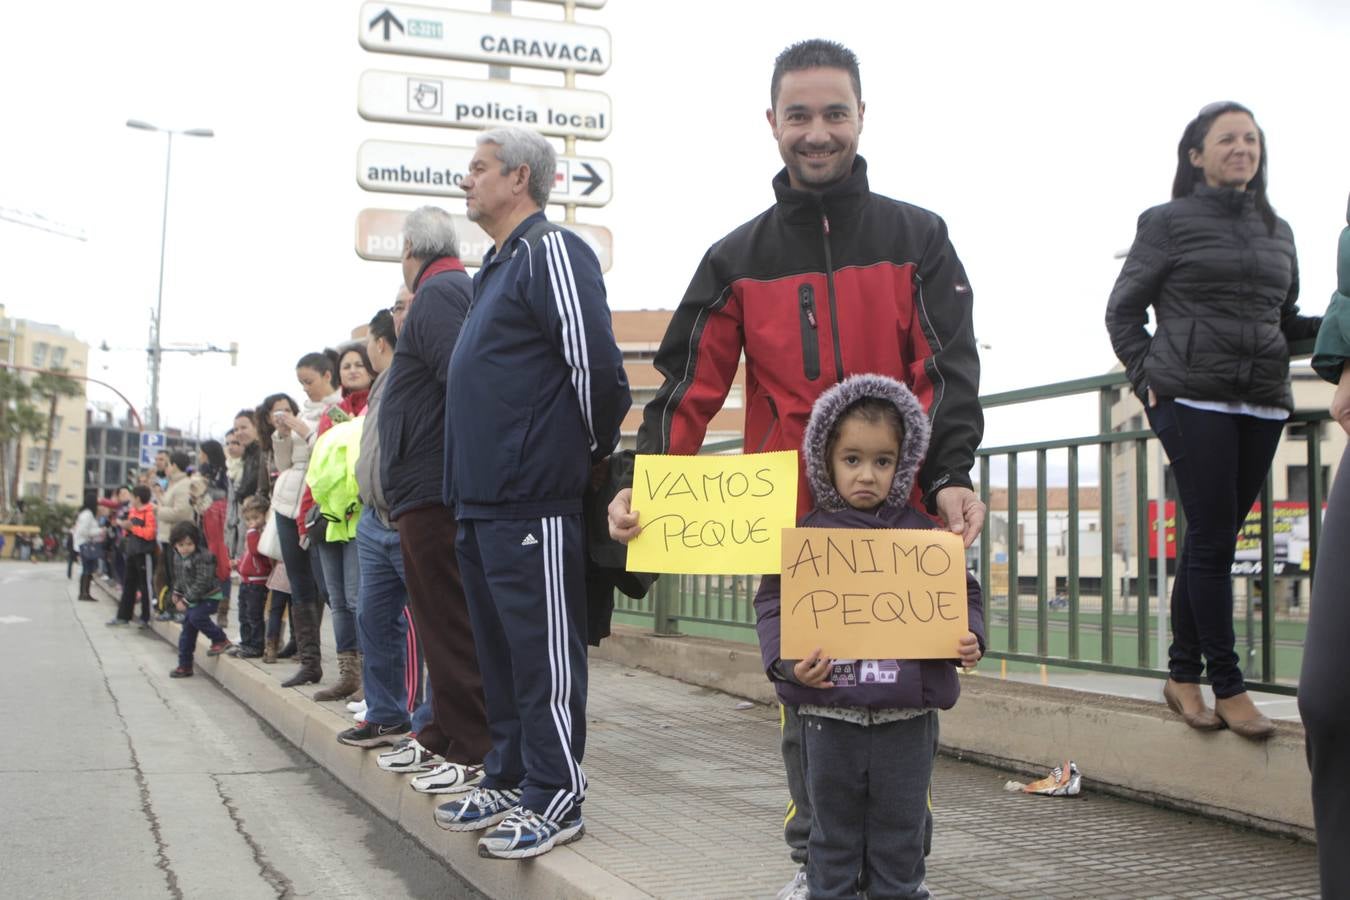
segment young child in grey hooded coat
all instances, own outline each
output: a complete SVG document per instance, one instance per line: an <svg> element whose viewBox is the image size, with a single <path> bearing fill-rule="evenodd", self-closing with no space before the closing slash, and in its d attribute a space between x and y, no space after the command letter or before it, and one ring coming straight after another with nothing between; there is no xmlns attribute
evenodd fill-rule
<svg viewBox="0 0 1350 900"><path fill-rule="evenodd" d="M757 628L765 669L783 704L797 704L802 721L807 787L813 811L806 880L812 900L857 897L861 878L872 898L926 898L924 840L928 817L928 790L938 742L937 709L951 708L960 694L956 666L974 666L985 646L982 600L978 583L967 572L968 632L952 649L951 660L829 660L818 650L805 660L791 661L780 658L780 577L766 576L756 597ZM857 375L827 390L816 402L804 438L805 467L816 506L801 522L802 527L935 529L935 522L910 504L915 476L924 458L929 440L929 419L912 393L900 382L881 375Z"/></svg>

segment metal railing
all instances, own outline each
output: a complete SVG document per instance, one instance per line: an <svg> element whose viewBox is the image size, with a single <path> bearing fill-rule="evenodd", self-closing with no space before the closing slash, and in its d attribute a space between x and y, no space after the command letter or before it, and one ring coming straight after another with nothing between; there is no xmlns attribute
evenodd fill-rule
<svg viewBox="0 0 1350 900"><path fill-rule="evenodd" d="M1163 678L1169 585L1165 542L1153 548L1159 522L1149 516L1149 499L1166 495L1155 482L1165 469L1158 467L1150 493L1149 453L1159 453L1151 430L1112 430L1111 412L1118 390L1129 383L1122 372L982 396L982 407L990 409L1094 393L1098 394L1098 433L1089 435L983 448L977 451L979 494L988 508L994 459L1006 461L1007 510L990 510L975 552L984 599L989 645L986 657L1017 665L1050 666L1107 673ZM662 576L645 599L635 601L616 593L616 614L634 621L650 621L657 635L698 634L755 643L753 600L759 575ZM1301 652L1302 624L1296 619L1277 622L1272 485L1269 473L1260 497L1260 575L1245 578L1235 618L1249 687L1274 693L1295 695L1298 665L1290 662ZM1330 417L1325 410L1296 411L1285 426L1305 429L1308 479L1309 566L1296 577L1310 581L1318 553L1323 498L1321 440L1323 425ZM1100 570L1095 587L1082 575L1080 455L1084 447L1098 450ZM1050 453L1066 455L1065 590L1052 601L1048 504ZM1021 577L1017 548L1023 543L1018 514L1019 461L1035 454L1035 576ZM1134 470L1133 535L1125 543L1127 563L1117 584L1114 480L1119 453ZM993 592L995 512L1006 514L1006 594ZM1178 502L1175 514L1176 548L1184 542L1185 522ZM740 440L705 446L703 453L739 449ZM1296 358L1311 354L1312 341L1292 346Z"/></svg>

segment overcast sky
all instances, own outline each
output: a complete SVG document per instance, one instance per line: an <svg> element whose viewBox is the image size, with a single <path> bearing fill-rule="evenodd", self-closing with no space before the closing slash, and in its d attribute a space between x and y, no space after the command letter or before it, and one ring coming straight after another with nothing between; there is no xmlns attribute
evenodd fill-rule
<svg viewBox="0 0 1350 900"><path fill-rule="evenodd" d="M1250 105L1267 134L1272 202L1297 235L1305 312L1322 313L1334 285L1334 252L1350 189L1350 117L1344 115L1350 4L1332 1L1099 3L702 0L663 3L611 0L600 10L578 10L578 21L605 26L613 36L613 65L604 76L578 76L576 86L612 95L615 127L607 141L578 143L576 152L612 162L616 197L609 207L579 210L577 219L613 230L615 264L606 279L613 309L673 308L708 244L772 203L770 180L781 164L764 117L772 59L787 43L814 35L840 40L858 52L867 107L862 142L874 190L928 207L943 215L973 283L986 393L1097 374L1114 364L1101 318L1139 211L1168 199L1180 130L1202 105L1220 98ZM240 342L238 369L222 356L167 355L161 405L166 423L220 435L235 410L277 389L298 392L292 365L302 353L338 341L391 300L400 276L397 265L359 260L353 250L355 216L364 207L412 208L418 198L363 192L354 181L356 148L368 138L472 146L471 131L366 122L356 114L357 78L366 68L485 78L486 66L371 53L358 47L358 1L302 0L253 5L202 0L8 4L0 34L0 204L84 227L83 243L0 221L0 298L10 315L58 323L111 352L91 354L91 374L114 383L141 405L148 397L144 352L157 283L165 138L123 126L128 117L176 128L212 127L215 139L175 138L164 291L165 343ZM1093 430L1095 404L1077 404L1078 419L1056 411L991 418L988 442ZM515 0L515 15L560 19L556 4ZM563 75L516 69L515 78L560 86ZM486 12L488 0L458 0L445 6ZM443 199L441 206L462 213L462 200Z"/></svg>

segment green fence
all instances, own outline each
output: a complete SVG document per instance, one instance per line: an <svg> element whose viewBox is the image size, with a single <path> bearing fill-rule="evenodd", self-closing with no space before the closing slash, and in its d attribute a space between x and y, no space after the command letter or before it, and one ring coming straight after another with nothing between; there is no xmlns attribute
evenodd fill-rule
<svg viewBox="0 0 1350 900"><path fill-rule="evenodd" d="M984 596L989 644L986 657L1005 661L1009 666L1047 666L1161 678L1157 608L1158 558L1150 559L1150 544L1157 538L1148 502L1160 492L1149 477L1149 456L1158 452L1150 430L1112 430L1111 407L1127 381L1123 372L983 396L984 409L1016 406L1058 398L1098 394L1098 433L1078 437L982 448L977 453L979 493L988 507L994 465L1006 467L1007 509L991 511L974 552ZM667 575L658 580L646 598L635 601L616 593L616 620L650 626L657 634L691 634L755 643L753 599L760 578L755 575ZM1261 496L1260 572L1241 581L1234 623L1248 684L1255 690L1295 694L1304 627L1298 617L1279 618L1274 604L1256 600L1276 597L1272 489L1269 475ZM1286 425L1305 430L1308 473L1309 569L1296 574L1306 588L1317 557L1325 486L1321 482L1321 437L1329 415L1322 409L1296 412ZM1049 567L1048 470L1051 453L1064 454L1067 468L1066 568L1063 591L1056 591ZM1080 461L1083 451L1098 453L1100 569L1095 578L1082 574ZM1027 542L1018 521L1019 461L1035 457L1035 575L1022 576L1016 548ZM1121 543L1114 527L1114 476L1121 466L1133 467L1133 533ZM999 571L1001 592L994 591L995 542L1006 543L1006 581ZM1176 503L1176 546L1184 542L1185 522ZM705 446L704 453L740 448L739 440ZM1127 571L1116 572L1117 549L1134 562ZM1311 354L1311 341L1293 347L1299 357ZM1164 608L1163 639L1169 632Z"/></svg>

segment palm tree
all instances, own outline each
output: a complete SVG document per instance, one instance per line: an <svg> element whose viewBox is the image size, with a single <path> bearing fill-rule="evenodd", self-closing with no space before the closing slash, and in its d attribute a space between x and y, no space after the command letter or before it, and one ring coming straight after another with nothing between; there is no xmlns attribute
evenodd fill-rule
<svg viewBox="0 0 1350 900"><path fill-rule="evenodd" d="M49 405L41 467L41 480L40 495L45 501L47 493L52 445L54 440L58 401L64 397L75 397L84 395L84 384L68 376L66 368L54 368L40 373L32 380L31 389L36 397L47 400Z"/></svg>
<svg viewBox="0 0 1350 900"><path fill-rule="evenodd" d="M0 369L0 508L7 508L8 504L3 494L9 483L6 473L10 443L14 438L13 427L10 420L11 409L27 403L30 393L28 387L17 373L6 369Z"/></svg>
<svg viewBox="0 0 1350 900"><path fill-rule="evenodd" d="M38 409L26 403L9 410L5 418L6 437L14 442L14 468L11 478L9 499L11 507L20 496L20 476L23 469L22 457L23 441L26 436L36 441L48 432L48 424L46 419Z"/></svg>

